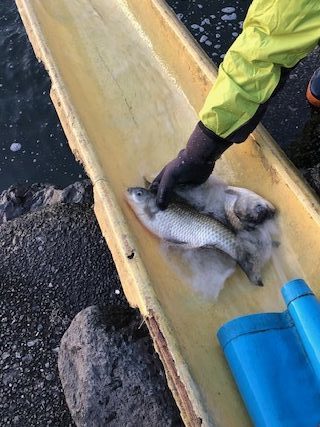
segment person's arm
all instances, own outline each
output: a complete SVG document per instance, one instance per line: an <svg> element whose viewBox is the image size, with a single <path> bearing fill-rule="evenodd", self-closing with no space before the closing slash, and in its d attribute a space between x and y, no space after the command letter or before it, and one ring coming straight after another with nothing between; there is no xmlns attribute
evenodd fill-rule
<svg viewBox="0 0 320 427"><path fill-rule="evenodd" d="M215 162L231 144L243 142L258 124L266 108L266 103L277 87L281 78L282 70L292 68L314 48L320 39L320 0L297 0L290 2L279 0L253 0L246 17L241 34L229 49L219 69L218 77L209 93L199 116L200 120L190 138L185 149L163 169L153 182L151 187L157 194L157 203L162 209L168 205L174 187L179 184L199 184L205 181L212 172Z"/></svg>

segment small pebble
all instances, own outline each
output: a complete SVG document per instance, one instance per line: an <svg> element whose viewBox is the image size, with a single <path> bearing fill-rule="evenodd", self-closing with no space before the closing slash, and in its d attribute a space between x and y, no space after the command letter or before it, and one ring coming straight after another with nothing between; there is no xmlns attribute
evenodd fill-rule
<svg viewBox="0 0 320 427"><path fill-rule="evenodd" d="M235 8L233 7L226 7L222 9L222 12L226 13L230 13L235 12Z"/></svg>
<svg viewBox="0 0 320 427"><path fill-rule="evenodd" d="M224 15L220 18L224 21L226 21L235 20L237 17L236 13L233 13L229 15L227 14Z"/></svg>
<svg viewBox="0 0 320 427"><path fill-rule="evenodd" d="M12 152L16 152L20 150L22 146L20 143L13 143L10 145L10 149Z"/></svg>
<svg viewBox="0 0 320 427"><path fill-rule="evenodd" d="M18 416L15 416L13 420L14 424L16 424L16 425L20 423L20 416L16 415Z"/></svg>
<svg viewBox="0 0 320 427"><path fill-rule="evenodd" d="M206 18L202 20L201 25L202 26L206 24L210 25L211 23L209 18Z"/></svg>

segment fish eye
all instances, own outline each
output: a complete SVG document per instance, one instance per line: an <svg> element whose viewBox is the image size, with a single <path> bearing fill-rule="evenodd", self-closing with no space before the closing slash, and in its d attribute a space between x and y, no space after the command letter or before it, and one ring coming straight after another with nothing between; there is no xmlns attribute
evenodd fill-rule
<svg viewBox="0 0 320 427"><path fill-rule="evenodd" d="M140 197L142 196L142 191L138 190L136 194L139 198Z"/></svg>

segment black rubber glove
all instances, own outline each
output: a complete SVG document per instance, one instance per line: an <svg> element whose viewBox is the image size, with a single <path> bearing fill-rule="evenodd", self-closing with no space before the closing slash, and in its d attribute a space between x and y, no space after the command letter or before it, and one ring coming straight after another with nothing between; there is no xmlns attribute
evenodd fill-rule
<svg viewBox="0 0 320 427"><path fill-rule="evenodd" d="M161 209L165 209L168 205L172 196L175 187L179 184L191 184L198 185L206 181L212 172L214 167L215 162L227 148L231 146L233 142L229 142L218 136L213 132L205 127L201 121L196 126L188 141L186 148L180 151L177 157L166 165L150 186L150 190L157 194L157 204Z"/></svg>

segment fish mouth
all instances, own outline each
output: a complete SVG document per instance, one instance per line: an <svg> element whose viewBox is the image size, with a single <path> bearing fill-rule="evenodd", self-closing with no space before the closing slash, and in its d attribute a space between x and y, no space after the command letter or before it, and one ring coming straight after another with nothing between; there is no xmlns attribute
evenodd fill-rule
<svg viewBox="0 0 320 427"><path fill-rule="evenodd" d="M132 187L130 187L126 189L124 193L124 198L130 207L132 207L131 204L132 206L134 195L134 188Z"/></svg>

